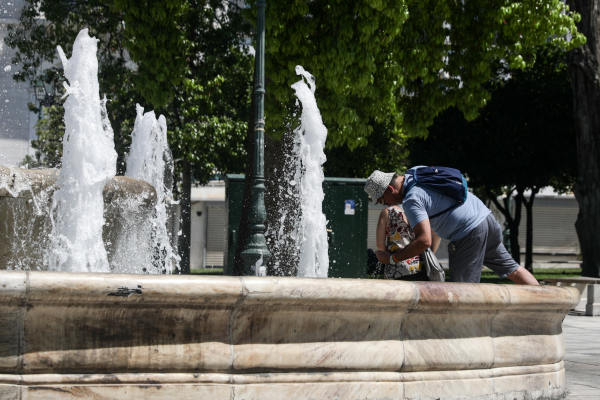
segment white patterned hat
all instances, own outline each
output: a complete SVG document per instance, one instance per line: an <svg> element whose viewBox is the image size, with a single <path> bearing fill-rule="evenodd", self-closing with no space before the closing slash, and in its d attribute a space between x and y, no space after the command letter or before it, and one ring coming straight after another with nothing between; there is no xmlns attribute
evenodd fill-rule
<svg viewBox="0 0 600 400"><path fill-rule="evenodd" d="M368 193L372 200L375 202L382 196L390 183L395 173L393 172L389 173L385 173L376 169L368 178L364 189L366 193Z"/></svg>

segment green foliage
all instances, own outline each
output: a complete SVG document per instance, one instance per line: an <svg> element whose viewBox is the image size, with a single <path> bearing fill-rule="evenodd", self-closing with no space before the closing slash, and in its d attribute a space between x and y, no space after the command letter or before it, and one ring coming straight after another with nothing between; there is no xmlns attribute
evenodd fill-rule
<svg viewBox="0 0 600 400"><path fill-rule="evenodd" d="M331 177L343 177L366 178L376 169L391 172L404 173L408 166L407 163L409 151L407 145L407 137L404 135L398 135L391 131L389 127L385 124L373 124L373 133L370 138L368 146L352 149L346 146L327 148L325 150L327 161L324 165L324 171L326 176Z"/></svg>
<svg viewBox="0 0 600 400"><path fill-rule="evenodd" d="M396 138L401 132L413 136L426 136L428 127L439 112L456 105L469 120L476 117L478 109L490 99L489 90L481 86L493 75L492 66L496 60L507 59L513 68L522 68L534 62L534 45L544 44L549 38L556 45L569 50L585 42L585 38L575 29L574 21L578 16L568 12L561 0L491 0L474 2L434 0L361 0L285 1L269 1L266 10L266 70L268 80L266 104L267 130L271 136L280 136L286 127L295 124L286 117L297 109L289 86L299 79L294 72L295 65L301 65L316 77L318 105L328 130L328 147L346 145L352 148L366 145L375 124L387 123ZM573 36L570 42L564 39L568 32Z"/></svg>
<svg viewBox="0 0 600 400"><path fill-rule="evenodd" d="M451 109L437 117L427 140L414 140L411 145L411 162L415 165L444 165L458 168L469 177L469 186L501 196L505 187L522 190L552 186L559 192L570 191L577 175L576 150L574 124L572 117L572 97L566 60L566 51L552 46L543 46L538 50L535 64L523 70L509 68L504 63L497 66L495 79L486 86L493 94L491 101L480 112L479 117L470 122L466 121L457 109Z"/></svg>
<svg viewBox="0 0 600 400"><path fill-rule="evenodd" d="M169 142L172 151L193 165L193 177L197 183L207 183L216 171L223 172L239 172L243 170L243 163L245 156L244 140L247 129L247 123L224 118L205 116L197 120L186 123L182 128L176 128L170 133Z"/></svg>
<svg viewBox="0 0 600 400"><path fill-rule="evenodd" d="M185 35L188 56L186 69L178 72L184 75L181 84L174 87L173 99L163 110L169 117L171 135L169 141L174 157L188 162L192 169L194 181L205 184L215 172L240 172L244 170L245 156L244 139L246 134L252 79L253 59L244 38L250 34L251 26L243 17L237 5L216 0L200 1L188 0L187 11L181 19L182 31ZM183 164L175 167L181 168Z"/></svg>
<svg viewBox="0 0 600 400"><path fill-rule="evenodd" d="M146 100L156 108L164 106L171 101L175 87L181 84L186 71L188 58L185 31L181 25L181 20L188 11L190 4L184 0L107 0L113 9L119 11L125 27L126 47L130 54L132 60L138 64L138 73L135 77L135 84Z"/></svg>
<svg viewBox="0 0 600 400"><path fill-rule="evenodd" d="M167 117L169 132L169 143L176 162L176 176L186 168L191 168L193 179L198 183L206 183L215 172L242 172L245 154L243 141L247 127L247 113L250 101L252 58L244 41L252 28L243 18L239 9L235 4L214 0L202 0L152 1L142 2L123 0L113 0L113 8L122 12L125 23L125 36L129 39L125 44L137 66L135 82L145 98Z"/></svg>
<svg viewBox="0 0 600 400"><path fill-rule="evenodd" d="M22 164L28 164L29 167L37 167L60 168L62 159L62 141L65 129L64 118L64 108L59 104L55 104L48 107L44 107L43 112L44 118L40 119L36 124L37 139L32 141L31 146L36 149L35 160L28 158Z"/></svg>
<svg viewBox="0 0 600 400"><path fill-rule="evenodd" d="M347 146L351 149L371 143L381 150L378 140L399 146L407 135L427 135L426 129L441 110L455 105L469 118L475 117L479 108L489 99L489 89L481 85L492 76L493 61L504 59L520 69L534 61L533 46L550 39L558 46L570 49L586 40L575 29L573 19L579 17L568 13L560 0L459 2L438 0L422 1L397 0L321 1L296 0L292 2L268 1L266 22L267 130L276 138L291 124L290 115L297 110L290 85L298 79L293 68L300 63L317 78L317 101L329 132L328 147ZM126 152L134 115L134 104L144 96L167 117L170 132L178 131L173 139L175 159L193 162L196 176L209 176L214 168L225 170L232 166L241 172L243 150L239 146L248 110L252 62L243 38L252 36L236 5L217 1L172 0L135 2L128 0L28 0L19 25L11 28L6 43L19 49L13 62L22 65L16 79L31 80L41 77L52 82L60 73L60 68L41 71L41 62L55 59L55 46L60 43L69 55L75 35L85 26L100 39L99 47L101 92L111 97L108 107L120 154ZM223 154L200 142L199 138L205 141L232 140L221 144L231 153ZM372 167L365 164L346 173L357 175ZM136 62L137 69L127 68L127 50ZM392 160L397 165L403 161L384 154L377 161ZM573 35L570 43L563 39L568 31ZM205 158L195 153L209 151Z"/></svg>
<svg viewBox="0 0 600 400"><path fill-rule="evenodd" d="M247 120L249 106L253 63L253 58L249 53L249 48L245 41L245 37L250 34L251 25L246 22L235 4L224 3L219 0L189 1L189 12L185 15L183 28L187 37L188 53L195 55L188 60L188 71L185 75L185 81L182 85L179 97L173 104L187 110L180 116L183 120L196 118L200 115L220 115L239 120Z"/></svg>

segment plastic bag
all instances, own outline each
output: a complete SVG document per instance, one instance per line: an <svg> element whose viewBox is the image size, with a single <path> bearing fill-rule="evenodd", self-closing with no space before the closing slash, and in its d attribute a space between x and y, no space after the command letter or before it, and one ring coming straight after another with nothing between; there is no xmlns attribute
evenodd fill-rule
<svg viewBox="0 0 600 400"><path fill-rule="evenodd" d="M441 282L445 282L445 273L438 260L434 253L429 248L422 253L422 261L424 265L426 273L430 281Z"/></svg>

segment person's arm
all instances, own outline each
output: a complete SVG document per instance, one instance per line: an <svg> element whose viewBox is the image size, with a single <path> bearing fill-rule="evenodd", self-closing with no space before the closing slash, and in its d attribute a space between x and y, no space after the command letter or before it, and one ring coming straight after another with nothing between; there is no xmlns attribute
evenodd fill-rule
<svg viewBox="0 0 600 400"><path fill-rule="evenodd" d="M436 233L432 231L432 241L431 250L434 254L436 252L438 248L441 241L441 239Z"/></svg>
<svg viewBox="0 0 600 400"><path fill-rule="evenodd" d="M376 243L378 250L386 251L386 231L389 221L389 213L388 209L384 209L380 214L376 230ZM389 263L389 257L388 260Z"/></svg>
<svg viewBox="0 0 600 400"><path fill-rule="evenodd" d="M437 250L441 241L441 238L433 231L431 231L431 240L432 240L430 249L435 253ZM403 221L407 223L410 227L410 222L409 222L405 213L401 213L401 217Z"/></svg>
<svg viewBox="0 0 600 400"><path fill-rule="evenodd" d="M394 259L398 261L405 260L419 255L432 245L432 233L429 221L429 219L425 219L416 225L413 229L415 236L415 240L402 249L395 253ZM377 258L381 263L388 264L390 263L390 252L379 250L376 253Z"/></svg>
<svg viewBox="0 0 600 400"><path fill-rule="evenodd" d="M506 277L510 279L517 284L532 285L539 285L539 283L535 277L527 270L523 266L519 266L517 270Z"/></svg>

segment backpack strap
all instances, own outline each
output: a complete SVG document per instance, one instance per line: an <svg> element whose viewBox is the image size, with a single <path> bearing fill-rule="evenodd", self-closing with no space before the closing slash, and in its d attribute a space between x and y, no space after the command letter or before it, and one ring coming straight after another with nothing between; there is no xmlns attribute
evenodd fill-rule
<svg viewBox="0 0 600 400"><path fill-rule="evenodd" d="M404 174L407 175L407 174L413 176L413 182L411 186L406 188L403 192L403 197L406 197L406 195L413 187L417 185L417 180L416 182L415 174L413 173L411 174L407 172L407 173Z"/></svg>

